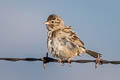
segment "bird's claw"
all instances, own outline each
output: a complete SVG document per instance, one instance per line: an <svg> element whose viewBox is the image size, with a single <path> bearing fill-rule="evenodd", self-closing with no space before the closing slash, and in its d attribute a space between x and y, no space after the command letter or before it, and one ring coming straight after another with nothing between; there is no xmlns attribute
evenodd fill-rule
<svg viewBox="0 0 120 80"><path fill-rule="evenodd" d="M59 58L58 63L60 63L61 65L62 62L61 58L60 60Z"/></svg>

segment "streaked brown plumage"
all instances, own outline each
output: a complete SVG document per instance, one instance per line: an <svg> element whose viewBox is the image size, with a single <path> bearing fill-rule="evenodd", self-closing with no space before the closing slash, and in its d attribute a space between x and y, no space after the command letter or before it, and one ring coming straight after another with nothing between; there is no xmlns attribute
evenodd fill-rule
<svg viewBox="0 0 120 80"><path fill-rule="evenodd" d="M66 26L64 23L63 19L60 17L54 14L50 15L45 23L48 30L48 49L52 56L53 56L60 59L61 60L68 60L68 62L73 58L78 55L85 54L83 53L88 53L90 55L95 58L96 58L101 54L87 49L86 49L83 42L80 39L74 31L73 33L72 27Z"/></svg>

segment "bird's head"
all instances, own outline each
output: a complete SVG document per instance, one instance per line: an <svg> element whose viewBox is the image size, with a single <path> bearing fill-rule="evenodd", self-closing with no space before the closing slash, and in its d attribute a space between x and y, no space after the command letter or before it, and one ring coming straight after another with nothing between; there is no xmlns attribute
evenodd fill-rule
<svg viewBox="0 0 120 80"><path fill-rule="evenodd" d="M58 16L54 14L51 14L47 19L47 21L43 24L46 24L47 29L51 31L52 30L60 29L64 27L64 23L63 19Z"/></svg>

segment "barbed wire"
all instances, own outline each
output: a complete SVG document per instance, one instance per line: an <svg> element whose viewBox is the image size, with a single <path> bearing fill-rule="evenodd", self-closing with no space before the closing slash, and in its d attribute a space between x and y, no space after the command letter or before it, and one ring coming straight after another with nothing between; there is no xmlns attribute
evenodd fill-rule
<svg viewBox="0 0 120 80"><path fill-rule="evenodd" d="M43 66L45 70L45 68L47 63L54 62L59 62L59 60L57 59L55 59L47 56L49 55L47 54L46 53L46 57L40 58L0 58L0 60L13 61L11 62L22 61L42 61L43 62ZM75 62L76 63L95 63L96 65L96 60L71 60L71 63ZM102 59L100 64L102 65L103 64L120 64L120 61L116 61L104 60ZM67 60L63 60L62 63L68 63L68 61ZM97 68L97 64L95 67Z"/></svg>
<svg viewBox="0 0 120 80"><path fill-rule="evenodd" d="M13 62L16 61L43 61L47 63L52 62L58 62L58 60L50 57L45 57L41 58L0 58L0 60L13 61ZM72 62L81 63L85 63L96 62L96 60L71 60L71 64ZM120 64L120 61L112 61L106 60L102 60L102 64L110 64L108 63L113 64ZM68 62L65 60L61 62L66 63Z"/></svg>

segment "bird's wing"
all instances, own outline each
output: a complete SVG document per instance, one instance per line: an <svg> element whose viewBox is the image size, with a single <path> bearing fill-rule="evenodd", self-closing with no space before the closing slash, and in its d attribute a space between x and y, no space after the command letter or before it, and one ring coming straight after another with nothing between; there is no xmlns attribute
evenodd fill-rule
<svg viewBox="0 0 120 80"><path fill-rule="evenodd" d="M67 39L74 44L80 46L80 47L84 47L84 45L83 41L80 40L80 39L75 32L73 32L71 27L66 27L62 30L64 33L65 36L66 34Z"/></svg>
<svg viewBox="0 0 120 80"><path fill-rule="evenodd" d="M65 29L59 29L54 31L52 34L53 40L55 37L56 41L58 41L56 44L58 44L59 41L59 43L60 44L58 48L60 49L58 50L62 50L62 53L66 53L65 54L70 56L71 55L76 55L76 52L78 56L78 53L82 53L85 51L81 50L81 46L83 48L84 47L84 43L77 37L76 33L72 31L72 28L68 27L63 28Z"/></svg>

